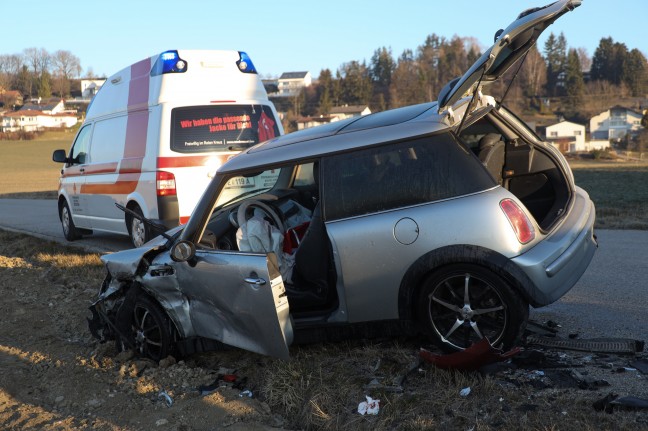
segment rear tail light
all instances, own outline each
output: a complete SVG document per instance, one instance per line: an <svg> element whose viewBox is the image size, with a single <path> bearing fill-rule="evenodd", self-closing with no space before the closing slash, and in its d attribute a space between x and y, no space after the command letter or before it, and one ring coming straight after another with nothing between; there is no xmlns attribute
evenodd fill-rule
<svg viewBox="0 0 648 431"><path fill-rule="evenodd" d="M502 200L500 203L500 207L506 216L512 227L520 244L525 244L531 241L535 238L535 228L525 213L518 205L515 201L507 198Z"/></svg>
<svg viewBox="0 0 648 431"><path fill-rule="evenodd" d="M156 188L158 196L167 196L176 195L176 184L174 175L171 173L163 171L157 171L156 176Z"/></svg>

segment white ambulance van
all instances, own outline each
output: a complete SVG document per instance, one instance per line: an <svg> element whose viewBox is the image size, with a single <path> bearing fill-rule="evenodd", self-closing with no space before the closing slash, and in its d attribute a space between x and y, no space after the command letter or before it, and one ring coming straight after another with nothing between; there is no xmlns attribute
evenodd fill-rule
<svg viewBox="0 0 648 431"><path fill-rule="evenodd" d="M86 118L75 138L70 151L55 150L53 160L64 164L61 174L58 195L58 208L65 238L71 241L95 230L129 235L134 246L139 246L157 234L147 225L116 207L117 203L169 228L185 223L206 186L220 165L242 150L284 133L278 116L248 55L244 52L203 50L174 50L164 52L131 65L108 78L88 107Z"/></svg>

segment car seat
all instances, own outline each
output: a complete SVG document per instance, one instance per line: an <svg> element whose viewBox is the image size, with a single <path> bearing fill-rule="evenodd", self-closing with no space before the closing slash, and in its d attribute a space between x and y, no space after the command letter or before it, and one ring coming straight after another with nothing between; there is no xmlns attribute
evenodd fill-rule
<svg viewBox="0 0 648 431"><path fill-rule="evenodd" d="M495 179L501 185L503 180L502 175L505 159L505 145L501 135L494 133L489 133L482 137L479 142L477 155L480 160Z"/></svg>

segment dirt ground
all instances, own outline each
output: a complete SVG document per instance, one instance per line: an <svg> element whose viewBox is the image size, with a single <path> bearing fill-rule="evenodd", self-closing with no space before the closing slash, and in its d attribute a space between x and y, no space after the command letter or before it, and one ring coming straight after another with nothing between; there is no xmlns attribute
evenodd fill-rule
<svg viewBox="0 0 648 431"><path fill-rule="evenodd" d="M86 328L87 307L95 296L104 273L98 256L0 230L0 430L169 430L366 429L459 429L463 430L518 429L648 429L648 410L616 408L609 413L595 411L591 404L610 393L648 398L648 376L628 366L634 359L647 359L645 352L635 356L535 349L540 361L526 349L528 364L519 361L517 366L502 364L488 374L447 372L418 361L418 341L400 340L359 341L291 348L292 360L285 362L238 350L193 356L177 362L172 357L158 365L115 350L113 343L97 344ZM356 410L367 395L381 400L378 416L361 416ZM465 388L472 388L467 396L459 394Z"/></svg>

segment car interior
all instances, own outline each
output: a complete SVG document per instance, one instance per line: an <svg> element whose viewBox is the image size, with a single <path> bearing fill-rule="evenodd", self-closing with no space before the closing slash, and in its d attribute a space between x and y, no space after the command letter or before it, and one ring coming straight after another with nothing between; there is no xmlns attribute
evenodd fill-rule
<svg viewBox="0 0 648 431"><path fill-rule="evenodd" d="M238 250L237 233L240 227L237 218L239 209L244 203L247 208L247 219L257 207L254 201L263 203L279 218L285 229L283 252L290 254L294 264L290 278L284 280L290 302L291 312L303 315L313 315L332 310L337 306L336 275L332 257L331 245L326 232L319 197L319 175L318 162L299 165L296 169L284 168L273 188L244 200L217 209L212 215L198 247L223 250ZM310 218L307 222L294 225L290 220L298 211L307 212ZM263 218L271 224L276 225L271 214L261 208L265 213Z"/></svg>
<svg viewBox="0 0 648 431"><path fill-rule="evenodd" d="M571 196L571 192L564 174L554 160L546 153L516 134L500 120L489 115L483 117L463 130L459 139L473 151L496 181L522 201L542 230L548 230L564 212Z"/></svg>

